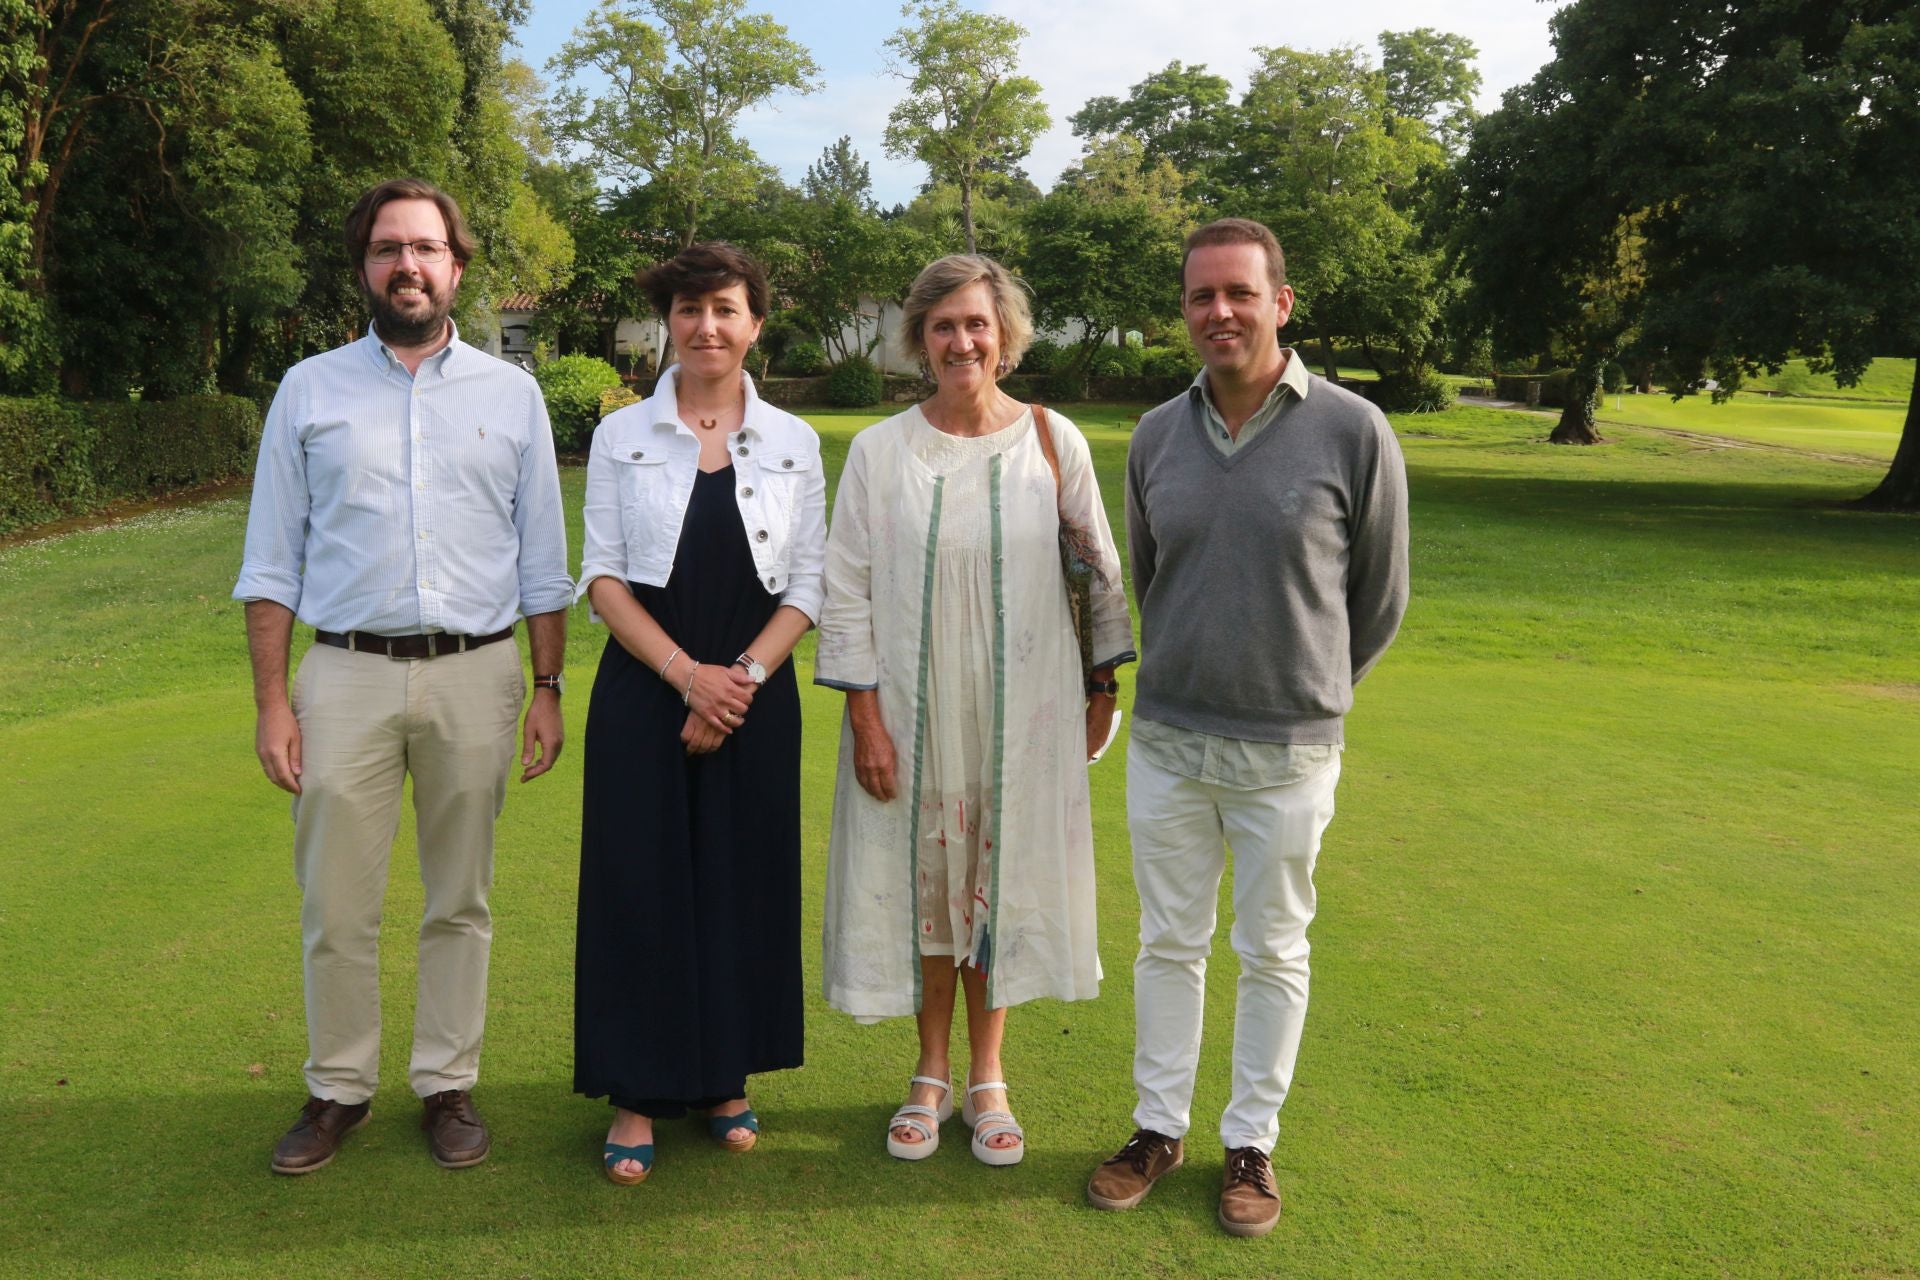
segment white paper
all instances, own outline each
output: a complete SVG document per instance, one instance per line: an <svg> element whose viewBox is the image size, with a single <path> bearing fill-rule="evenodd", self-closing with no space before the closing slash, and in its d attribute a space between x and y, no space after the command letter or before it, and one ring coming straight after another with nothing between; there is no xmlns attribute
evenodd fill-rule
<svg viewBox="0 0 1920 1280"><path fill-rule="evenodd" d="M1089 766L1100 761L1114 743L1118 735L1124 714L1120 709L1116 708L1114 712L1109 731L1105 741L1089 760Z"/></svg>

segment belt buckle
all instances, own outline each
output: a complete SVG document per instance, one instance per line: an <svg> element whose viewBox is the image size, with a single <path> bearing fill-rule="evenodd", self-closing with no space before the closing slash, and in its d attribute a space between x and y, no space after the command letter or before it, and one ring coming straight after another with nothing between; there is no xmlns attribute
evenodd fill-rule
<svg viewBox="0 0 1920 1280"><path fill-rule="evenodd" d="M385 637L384 642L386 655L390 661L403 662L411 660L405 657L406 656L394 653L395 637Z"/></svg>

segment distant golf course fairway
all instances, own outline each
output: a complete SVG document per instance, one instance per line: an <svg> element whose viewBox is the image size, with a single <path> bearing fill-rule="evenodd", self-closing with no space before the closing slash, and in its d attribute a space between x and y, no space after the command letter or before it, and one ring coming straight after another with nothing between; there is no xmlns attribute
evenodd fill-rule
<svg viewBox="0 0 1920 1280"><path fill-rule="evenodd" d="M1905 421L1906 406L1856 400L1822 400L1770 397L1742 391L1727 403L1715 404L1707 393L1694 394L1677 401L1666 395L1605 395L1595 413L1603 435L1611 425L1629 424L1685 431L1823 454L1854 455L1884 463L1892 459Z"/></svg>
<svg viewBox="0 0 1920 1280"><path fill-rule="evenodd" d="M914 1063L910 1020L860 1028L810 996L806 1068L752 1082L765 1133L751 1155L727 1155L692 1121L661 1124L657 1170L643 1187L615 1188L599 1171L607 1108L570 1094L572 949L582 727L602 633L577 609L569 648L568 749L554 775L513 791L500 826L488 1046L476 1098L496 1137L488 1163L452 1174L430 1163L405 1078L419 900L409 817L394 852L385 930L383 1089L334 1166L302 1179L270 1176L266 1156L302 1101L303 1018L288 806L256 766L240 607L227 599L238 564L246 491L90 531L0 547L0 612L12 642L0 692L0 1277L792 1276L1787 1277L1920 1275L1919 841L1913 811L1920 746L1920 520L1847 510L1881 469L1770 450L1716 448L1606 419L1607 446L1554 448L1537 417L1463 408L1398 421L1411 477L1414 600L1398 644L1358 692L1336 818L1319 861L1313 1009L1274 1164L1287 1209L1267 1240L1230 1240L1214 1224L1235 973L1222 906L1188 1164L1128 1214L1086 1208L1085 1178L1130 1132L1133 916L1120 751L1093 770L1105 985L1098 1001L1014 1010L1005 1064L1031 1153L1010 1170L979 1166L955 1121L928 1162L894 1162L881 1139ZM817 992L819 907L841 697L805 683L806 988ZM1067 407L1088 431L1117 531L1130 406ZM817 414L834 474L864 415ZM1875 432L1833 423L1772 419L1749 430ZM564 471L576 560L582 471Z"/></svg>

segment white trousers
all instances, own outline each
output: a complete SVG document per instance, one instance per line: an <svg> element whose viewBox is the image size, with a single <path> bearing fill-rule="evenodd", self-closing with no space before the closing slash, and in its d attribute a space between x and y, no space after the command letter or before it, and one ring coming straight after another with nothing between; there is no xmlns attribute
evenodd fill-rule
<svg viewBox="0 0 1920 1280"><path fill-rule="evenodd" d="M1128 763L1128 813L1136 885L1141 904L1140 949L1135 965L1137 1126L1177 1138L1186 1136L1201 1044L1206 972L1227 845L1234 854L1232 945L1239 958L1231 1098L1219 1127L1224 1147L1272 1150L1278 1135L1278 1115L1291 1081L1308 1003L1309 946L1306 934L1317 904L1312 875L1322 835L1332 819L1340 761L1297 783L1252 790L1225 788L1173 773L1130 752Z"/></svg>
<svg viewBox="0 0 1920 1280"><path fill-rule="evenodd" d="M418 981L409 1083L419 1096L475 1084L484 1027L491 921L487 898L492 879L494 823L504 803L525 682L515 643L501 641L467 653L404 662L315 644L302 659L291 697L302 736L302 792L293 800L295 873L303 894L301 921L309 1050L305 1073L311 1095L350 1104L367 1100L377 1087L380 1037L379 936L391 844L398 826L407 774L413 777L419 865L425 900L418 949Z"/></svg>

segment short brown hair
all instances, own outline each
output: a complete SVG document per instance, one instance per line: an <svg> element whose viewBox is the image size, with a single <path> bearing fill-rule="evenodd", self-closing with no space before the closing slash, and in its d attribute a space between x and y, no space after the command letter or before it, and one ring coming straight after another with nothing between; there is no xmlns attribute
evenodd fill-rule
<svg viewBox="0 0 1920 1280"><path fill-rule="evenodd" d="M765 320L769 305L769 286L765 270L750 254L727 241L709 241L690 245L671 259L642 272L636 281L662 319L668 317L676 296L698 297L736 284L743 285L752 317Z"/></svg>
<svg viewBox="0 0 1920 1280"><path fill-rule="evenodd" d="M470 261L475 247L459 207L453 198L432 184L417 178L408 177L385 181L371 188L361 196L347 216L345 223L345 241L350 261L356 269L363 265L373 226L380 208L391 201L417 199L432 201L442 214L446 227L446 239L453 257L463 265Z"/></svg>
<svg viewBox="0 0 1920 1280"><path fill-rule="evenodd" d="M1274 233L1262 223L1244 218L1224 218L1202 225L1186 238L1181 270L1181 289L1184 296L1184 274L1187 260L1196 249L1213 245L1252 244L1263 248L1267 258L1269 279L1276 293L1286 285L1285 259L1280 245Z"/></svg>
<svg viewBox="0 0 1920 1280"><path fill-rule="evenodd" d="M897 341L900 353L912 360L925 354L924 328L927 314L944 298L974 283L987 283L998 323L1001 354L1006 362L1006 373L1016 368L1033 341L1033 325L1025 286L995 259L975 254L952 254L936 260L921 271L910 288L903 307L903 321Z"/></svg>

